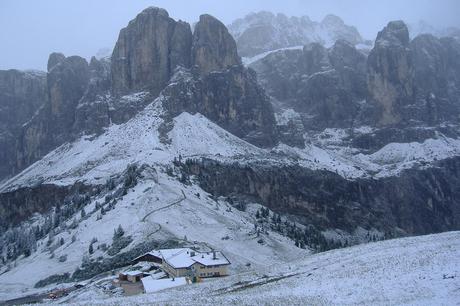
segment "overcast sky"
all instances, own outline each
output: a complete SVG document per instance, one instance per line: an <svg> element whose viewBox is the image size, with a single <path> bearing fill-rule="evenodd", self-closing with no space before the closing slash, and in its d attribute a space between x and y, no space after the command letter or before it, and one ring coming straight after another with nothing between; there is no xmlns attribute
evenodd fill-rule
<svg viewBox="0 0 460 306"><path fill-rule="evenodd" d="M79 55L88 58L102 48L113 48L119 31L144 8L152 5L166 8L172 18L195 22L201 13L209 13L220 19L226 24L253 11L267 10L296 16L307 15L313 20L319 21L328 13L336 14L344 19L347 24L355 25L365 38L374 39L377 32L390 20L402 19L412 23L423 19L437 27L452 26L460 27L460 0L323 0L319 1L301 0L233 0L229 1L207 0L72 0L0 0L0 69L45 69L48 56L53 51L63 52L66 56Z"/></svg>

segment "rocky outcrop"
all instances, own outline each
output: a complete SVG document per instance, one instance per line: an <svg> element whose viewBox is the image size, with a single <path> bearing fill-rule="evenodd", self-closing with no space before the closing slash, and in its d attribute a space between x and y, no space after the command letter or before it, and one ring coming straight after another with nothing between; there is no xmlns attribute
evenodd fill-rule
<svg viewBox="0 0 460 306"><path fill-rule="evenodd" d="M376 107L376 117L370 117L377 121L380 126L436 125L445 122L456 122L460 113L458 93L459 84L458 79L458 57L450 57L449 53L458 54L460 49L455 46L455 38L439 39L429 34L424 34L414 38L409 44L409 38L407 28L403 22L391 22L377 37L375 47L370 53L368 63L368 78L369 102Z"/></svg>
<svg viewBox="0 0 460 306"><path fill-rule="evenodd" d="M171 118L176 116L185 111L193 114L199 112L233 134L253 144L263 147L269 147L277 144L277 137L273 110L269 100L262 88L258 85L255 73L239 65L223 71L210 73L204 76L198 73L194 75L189 71L178 71L173 80L172 84L163 91L162 95L168 97L167 103L163 105L167 110Z"/></svg>
<svg viewBox="0 0 460 306"><path fill-rule="evenodd" d="M373 49L369 55L368 60L368 80L369 102L375 105L376 109L376 117L372 120L376 120L379 125L393 125L402 123L404 120L404 108L414 103L414 69L411 54L409 47L409 32L403 21L395 21L389 23L378 35Z"/></svg>
<svg viewBox="0 0 460 306"><path fill-rule="evenodd" d="M332 15L328 15L320 22L314 22L308 16L296 17L288 17L282 14L275 15L270 12L263 12L249 14L244 18L235 20L229 27L230 32L236 40L238 48L239 54L244 57L252 57L265 52L287 47L300 46L315 42L328 47L332 45L339 39L345 40L354 45L364 42L356 28L345 24L339 17Z"/></svg>
<svg viewBox="0 0 460 306"><path fill-rule="evenodd" d="M256 70L262 85L275 100L275 104L282 108L291 107L303 117L303 124L307 130L320 130L326 127L351 127L358 112L360 102L366 98L366 76L365 71L366 56L349 43L339 39L332 48L328 49L317 43L313 43L306 46L302 50L285 50L273 53L249 66Z"/></svg>
<svg viewBox="0 0 460 306"><path fill-rule="evenodd" d="M151 7L142 12L124 28L120 32L119 37L112 54L112 90L117 96L132 92L148 90L155 96L164 88L172 75L177 65L183 65L187 67L190 63L191 42L192 34L189 24L177 22L171 18L165 10L159 8Z"/></svg>
<svg viewBox="0 0 460 306"><path fill-rule="evenodd" d="M220 71L235 65L241 65L241 60L238 55L236 43L232 37L228 32L227 28L217 19L209 15L200 15L200 21L196 24L193 36L192 53L192 62L203 75L213 71Z"/></svg>
<svg viewBox="0 0 460 306"><path fill-rule="evenodd" d="M103 59L99 60L92 56L89 66L89 73L90 77L88 85L84 95L80 100L75 110L75 121L73 125L73 132L77 134L81 133L86 134L101 133L104 127L108 126L111 121L110 111L119 111L111 107L110 102L111 98L109 94L110 90L111 80L110 61Z"/></svg>
<svg viewBox="0 0 460 306"><path fill-rule="evenodd" d="M51 68L48 72L47 79L49 101L45 110L49 111L48 118L52 120L49 124L50 132L55 134L57 138L55 142L61 143L69 139L66 134L70 134L75 120L75 110L80 100L86 92L90 78L90 73L88 64L86 60L78 56L72 56L63 59Z"/></svg>
<svg viewBox="0 0 460 306"><path fill-rule="evenodd" d="M22 222L29 219L32 215L37 213L42 214L49 213L50 209L57 206L62 205L67 202L71 202L71 196L75 195L83 197L84 194L93 195L98 190L93 186L87 186L80 183L76 183L71 186L61 186L44 184L32 187L26 187L17 189L13 191L0 193L0 231L4 231L9 228L19 225Z"/></svg>
<svg viewBox="0 0 460 306"><path fill-rule="evenodd" d="M215 196L226 196L238 201L249 202L258 201L276 212L296 217L299 222L305 225L313 225L322 230L333 229L340 229L351 233L359 227L369 230L373 228L383 232L390 232L398 236L426 234L460 229L460 158L453 158L438 163L436 167L425 169L413 169L404 171L400 176L376 180L370 179L347 180L334 173L307 169L297 166L278 166L261 162L225 164L208 160L187 163L184 170L196 176L202 188Z"/></svg>
<svg viewBox="0 0 460 306"><path fill-rule="evenodd" d="M27 123L38 109L44 105L46 98L46 74L41 72L9 70L7 71L0 71L0 179L10 174L16 163L16 140L20 133L23 124Z"/></svg>
<svg viewBox="0 0 460 306"><path fill-rule="evenodd" d="M89 80L89 69L88 64L85 59L77 56L66 57L56 54L52 54L48 64L49 70L47 76L47 87L46 91L47 97L45 104L40 110L23 128L17 143L16 169L21 169L35 161L59 145L71 139L73 126L75 121L75 110L80 100L86 91Z"/></svg>

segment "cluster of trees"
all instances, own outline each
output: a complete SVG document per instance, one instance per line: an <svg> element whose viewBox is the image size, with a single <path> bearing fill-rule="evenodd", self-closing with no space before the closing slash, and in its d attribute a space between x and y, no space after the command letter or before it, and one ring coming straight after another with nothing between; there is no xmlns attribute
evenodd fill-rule
<svg viewBox="0 0 460 306"><path fill-rule="evenodd" d="M268 223L271 229L293 240L296 247L302 248L306 248L307 246L312 249L319 252L326 251L332 249L348 246L348 241L340 241L326 238L317 228L311 225L304 228L296 225L295 222L282 221L280 214L270 212L269 208L262 207L256 211L255 216L259 223ZM258 229L259 234L260 229Z"/></svg>
<svg viewBox="0 0 460 306"><path fill-rule="evenodd" d="M111 256L113 256L117 254L123 249L129 245L133 240L131 236L125 236L125 232L121 225L119 225L117 229L114 230L114 234L112 240L112 244L110 248L108 249L107 254Z"/></svg>
<svg viewBox="0 0 460 306"><path fill-rule="evenodd" d="M23 255L27 257L37 250L37 241L44 238L48 235L47 247L51 247L54 242L54 236L68 227L67 223L74 215L78 213L85 214L83 208L88 203L90 199L89 195L76 192L66 197L63 204L58 203L51 212L43 216L41 222L32 226L27 221L16 227L7 229L4 234L0 236L0 259L3 265L12 261ZM63 244L63 240L61 238L56 244L57 247ZM73 227L71 223L69 227Z"/></svg>

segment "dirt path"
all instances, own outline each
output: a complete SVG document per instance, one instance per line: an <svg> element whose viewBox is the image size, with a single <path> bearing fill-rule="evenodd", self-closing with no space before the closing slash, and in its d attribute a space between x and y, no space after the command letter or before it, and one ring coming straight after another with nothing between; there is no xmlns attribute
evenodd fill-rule
<svg viewBox="0 0 460 306"><path fill-rule="evenodd" d="M141 222L145 222L148 217L154 213L159 211L167 209L175 205L177 205L179 204L186 199L186 198L185 194L183 190L181 190L182 194L182 197L179 199L175 201L170 204L167 205L160 208L155 209L146 214L142 219Z"/></svg>

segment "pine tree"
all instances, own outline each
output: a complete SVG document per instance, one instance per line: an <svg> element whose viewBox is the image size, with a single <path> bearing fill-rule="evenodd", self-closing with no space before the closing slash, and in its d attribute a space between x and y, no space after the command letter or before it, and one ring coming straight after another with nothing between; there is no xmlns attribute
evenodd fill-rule
<svg viewBox="0 0 460 306"><path fill-rule="evenodd" d="M89 254L93 254L94 252L93 248L93 244L91 243L90 242L89 249L88 250Z"/></svg>
<svg viewBox="0 0 460 306"><path fill-rule="evenodd" d="M114 235L113 239L115 240L123 236L125 232L124 231L121 225L119 225L119 227L115 230L114 231Z"/></svg>
<svg viewBox="0 0 460 306"><path fill-rule="evenodd" d="M84 208L81 210L81 217L82 219L86 217L86 212Z"/></svg>

